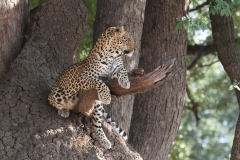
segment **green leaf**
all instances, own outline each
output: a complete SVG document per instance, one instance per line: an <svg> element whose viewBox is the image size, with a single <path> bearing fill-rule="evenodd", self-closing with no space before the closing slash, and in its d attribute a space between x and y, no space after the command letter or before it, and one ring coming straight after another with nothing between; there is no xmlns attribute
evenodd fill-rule
<svg viewBox="0 0 240 160"><path fill-rule="evenodd" d="M205 30L208 28L207 24L206 20L207 21L205 17L193 18L188 14L187 15L182 17L177 24L175 28L175 30L183 29L184 28L192 32L194 32L199 29L204 31Z"/></svg>
<svg viewBox="0 0 240 160"><path fill-rule="evenodd" d="M234 86L232 85L230 85L229 90L233 90L234 88Z"/></svg>
<svg viewBox="0 0 240 160"><path fill-rule="evenodd" d="M222 16L231 16L232 14L230 9L232 5L233 7L235 3L234 4L230 3L230 4L222 0L214 0L213 2L215 3L210 3L210 6L209 13L214 15L216 14L220 14Z"/></svg>

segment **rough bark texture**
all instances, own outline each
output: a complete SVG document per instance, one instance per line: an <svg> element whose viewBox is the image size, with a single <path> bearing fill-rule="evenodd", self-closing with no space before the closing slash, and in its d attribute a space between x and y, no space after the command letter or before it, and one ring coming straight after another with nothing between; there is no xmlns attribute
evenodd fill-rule
<svg viewBox="0 0 240 160"><path fill-rule="evenodd" d="M234 78L235 79L239 81L240 81L240 54L236 47L236 45L234 35L234 26L233 22L232 17L229 16L229 17L217 15L210 15L213 37L215 45L217 49L218 57L224 68L233 83ZM233 143L231 155L231 160L240 160L240 118L239 116L237 123L234 140ZM240 91L236 90L235 90L238 102L239 105L240 103Z"/></svg>
<svg viewBox="0 0 240 160"><path fill-rule="evenodd" d="M13 1L9 0L1 0L0 3L0 79L9 69L11 63L21 51L24 37L24 33L27 26L28 20L29 9L28 8L28 0L17 0Z"/></svg>
<svg viewBox="0 0 240 160"><path fill-rule="evenodd" d="M89 128L83 126L80 115L72 115L66 119L59 116L56 109L49 105L47 100L47 96L54 81L60 72L74 61L74 54L76 49L87 30L87 11L80 0L48 0L35 10L31 18L32 22L30 26L29 39L14 63L11 70L0 86L0 160L22 159L26 160L35 159L89 159L141 159L139 155L132 150L128 148L124 141L116 135L111 128L107 127L106 133L113 145L112 150L104 150L92 144L92 140L89 136Z"/></svg>
<svg viewBox="0 0 240 160"><path fill-rule="evenodd" d="M173 55L177 58L173 69L178 71L171 80L156 88L143 94L138 94L135 99L132 119L129 139L129 143L142 155L143 159L155 160L163 160L167 159L168 154L179 127L182 113L185 91L185 81L186 73L185 58L187 50L187 36L186 31L178 31L174 30L177 23L177 18L181 18L187 11L188 5L188 1L182 0L175 1L163 0L148 0L146 4L145 13L145 19L143 28L141 58L138 66L144 68L146 72L149 72L158 66L164 59L170 55Z"/></svg>
<svg viewBox="0 0 240 160"><path fill-rule="evenodd" d="M126 68L130 71L138 66L141 39L143 23L144 18L145 0L101 0L97 2L97 10L94 29L94 43L97 39L101 33L109 27L120 26L124 26L125 30L131 33L135 40L136 48L134 55L130 58L125 58L124 60ZM133 95L129 96L124 96L118 99L117 101L106 107L105 107L107 111L120 126L122 128L128 133L129 131L132 112L134 97Z"/></svg>

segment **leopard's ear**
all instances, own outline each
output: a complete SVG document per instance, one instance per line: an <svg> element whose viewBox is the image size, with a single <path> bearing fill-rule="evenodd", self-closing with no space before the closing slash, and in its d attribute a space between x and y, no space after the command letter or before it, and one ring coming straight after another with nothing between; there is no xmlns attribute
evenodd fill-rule
<svg viewBox="0 0 240 160"><path fill-rule="evenodd" d="M123 33L124 31L124 26L120 26L122 27L117 27L116 32L118 32Z"/></svg>

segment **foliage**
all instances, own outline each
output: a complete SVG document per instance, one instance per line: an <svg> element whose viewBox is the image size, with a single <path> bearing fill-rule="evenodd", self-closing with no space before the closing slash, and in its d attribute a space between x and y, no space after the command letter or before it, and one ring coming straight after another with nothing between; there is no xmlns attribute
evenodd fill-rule
<svg viewBox="0 0 240 160"><path fill-rule="evenodd" d="M96 8L97 0L90 0L92 1L87 0L83 0L83 2L87 8L88 10L88 22L89 28L87 33L85 37L81 42L78 48L77 54L78 60L79 61L81 61L85 59L90 51L91 51L93 43L93 29L94 23L96 12Z"/></svg>
<svg viewBox="0 0 240 160"><path fill-rule="evenodd" d="M238 86L239 83L235 78L234 81L232 84L231 86L230 84L229 90L233 90L235 88L239 90L240 92L240 88Z"/></svg>
<svg viewBox="0 0 240 160"><path fill-rule="evenodd" d="M200 15L197 16L197 18L193 18L190 14L187 14L180 19L179 19L177 24L175 28L176 30L183 29L187 29L191 32L193 32L197 30L204 30L208 29L207 22L208 24L208 14ZM234 0L233 0L229 3L223 0L214 0L210 2L209 8L209 12L205 12L207 13L215 15L215 14L219 14L222 16L232 16L232 11L236 11L236 9L240 8L240 1ZM197 1L192 1L194 5L198 4Z"/></svg>
<svg viewBox="0 0 240 160"><path fill-rule="evenodd" d="M213 160L218 159L225 160L229 159L230 152L238 113L237 101L233 91L229 91L228 87L231 83L222 66L219 62L211 64L218 58L214 55L209 55L202 58L197 67L190 71L187 71L187 82L192 96L198 105L198 112L200 119L198 126L196 124L196 119L194 115L187 107L191 106L191 102L187 95L185 98L185 108L181 122L181 125L179 131L169 155L170 160L180 159L189 160ZM187 56L187 65L191 62L194 56Z"/></svg>
<svg viewBox="0 0 240 160"><path fill-rule="evenodd" d="M209 13L214 15L216 14L220 14L222 16L231 16L230 6L232 6L225 1L223 0L215 0L211 2L210 5L211 6L209 10Z"/></svg>
<svg viewBox="0 0 240 160"><path fill-rule="evenodd" d="M179 21L175 28L176 30L183 29L183 28L187 29L191 31L195 31L201 29L201 30L205 30L209 27L207 27L206 18L202 17L197 18L193 18L188 14L185 15L187 16L183 16Z"/></svg>
<svg viewBox="0 0 240 160"><path fill-rule="evenodd" d="M42 3L44 0L30 0L30 9L33 9Z"/></svg>
<svg viewBox="0 0 240 160"><path fill-rule="evenodd" d="M229 86L235 86L237 85L232 85L229 79L220 63L212 63L217 61L217 56L213 54L214 55L203 56L197 66L193 69L187 72L187 83L192 96L194 100L198 105L198 114L201 119L200 119L198 127L196 124L196 118L191 110L187 109L188 107L192 107L191 101L187 95L185 97L185 108L178 134L173 144L169 157L170 160L180 159L189 160L211 160L220 159L224 160L229 159L233 138L234 132L239 110L238 110L236 97L234 91L229 91ZM210 5L215 6L209 11L209 5L205 6L198 10L191 12L180 20L175 29L180 29L184 28L188 30L188 43L192 45L198 44L203 45L214 43L211 34L211 27L209 17L209 12L225 16L232 16L234 21L234 26L235 36L238 40L240 36L240 16L239 5L240 1L233 0L229 3L224 2L221 0L214 0L214 3ZM204 0L190 0L190 9L195 8L205 2ZM186 56L187 65L191 63L195 56ZM198 26L196 27L189 27L189 23L195 23L191 26ZM237 43L238 48L240 48L240 39ZM180 25L183 28L176 28Z"/></svg>
<svg viewBox="0 0 240 160"><path fill-rule="evenodd" d="M231 2L230 7L233 11L237 11L235 10L239 9L240 5L240 1L238 0L232 0L232 4Z"/></svg>
<svg viewBox="0 0 240 160"><path fill-rule="evenodd" d="M236 42L238 50L240 50L240 26L239 28L240 24L240 7L237 8L239 9L235 12L233 12L232 17L234 22L235 28L234 26L234 31L236 39Z"/></svg>
<svg viewBox="0 0 240 160"><path fill-rule="evenodd" d="M233 0L229 3L225 2L227 1L221 0L214 0L213 3L210 4L211 7L210 8L209 13L214 15L216 14L220 14L222 16L231 16L232 14L231 10L234 10L240 6L240 1L234 0Z"/></svg>

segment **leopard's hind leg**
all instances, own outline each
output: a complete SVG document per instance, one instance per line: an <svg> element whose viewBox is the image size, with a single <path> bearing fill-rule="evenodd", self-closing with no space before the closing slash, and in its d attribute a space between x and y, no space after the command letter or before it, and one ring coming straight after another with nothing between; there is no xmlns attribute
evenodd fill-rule
<svg viewBox="0 0 240 160"><path fill-rule="evenodd" d="M48 97L49 103L53 106L58 109L58 114L63 117L65 118L69 117L70 113L69 109L70 110L71 110L77 105L78 101L78 97L77 93L73 94L66 95L60 88L56 87L57 88L52 89Z"/></svg>
<svg viewBox="0 0 240 160"><path fill-rule="evenodd" d="M105 149L109 149L111 148L111 144L109 140L107 138L102 128L102 113L103 115L102 109L103 111L103 106L101 102L102 101L96 100L94 106L94 108L92 114L92 121L91 121L93 129L94 129L94 138L96 138L102 147L107 148Z"/></svg>

